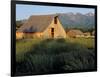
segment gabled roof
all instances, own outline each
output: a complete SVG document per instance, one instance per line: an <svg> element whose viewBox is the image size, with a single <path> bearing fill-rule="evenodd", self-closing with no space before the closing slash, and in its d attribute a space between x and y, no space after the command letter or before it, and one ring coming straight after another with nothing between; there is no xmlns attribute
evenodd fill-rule
<svg viewBox="0 0 100 77"><path fill-rule="evenodd" d="M54 14L52 15L36 15L30 16L28 20L16 31L18 32L41 32L45 30L49 25L54 17L58 15Z"/></svg>

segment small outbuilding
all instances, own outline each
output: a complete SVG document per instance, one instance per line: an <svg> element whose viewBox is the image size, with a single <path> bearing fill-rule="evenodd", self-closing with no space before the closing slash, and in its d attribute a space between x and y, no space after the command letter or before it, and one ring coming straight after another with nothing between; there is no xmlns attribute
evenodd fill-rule
<svg viewBox="0 0 100 77"><path fill-rule="evenodd" d="M74 29L70 30L67 32L67 34L68 36L73 38L78 37L84 37L84 35L82 31Z"/></svg>

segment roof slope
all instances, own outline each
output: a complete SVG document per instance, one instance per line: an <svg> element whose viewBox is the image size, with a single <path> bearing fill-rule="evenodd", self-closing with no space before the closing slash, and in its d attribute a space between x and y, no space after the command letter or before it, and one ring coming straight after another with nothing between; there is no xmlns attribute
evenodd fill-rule
<svg viewBox="0 0 100 77"><path fill-rule="evenodd" d="M56 15L57 14L52 14L54 15L36 15L30 16L30 18L16 31L18 32L42 32L43 31L48 27L52 20Z"/></svg>

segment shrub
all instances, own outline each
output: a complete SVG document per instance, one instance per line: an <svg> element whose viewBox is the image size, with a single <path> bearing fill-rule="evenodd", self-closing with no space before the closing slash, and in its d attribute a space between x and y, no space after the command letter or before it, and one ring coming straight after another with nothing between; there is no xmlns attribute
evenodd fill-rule
<svg viewBox="0 0 100 77"><path fill-rule="evenodd" d="M35 74L50 73L60 72L64 70L63 69L62 67L64 66L64 58L63 60L62 56L56 55L39 55L41 54L37 55L30 55L32 54L25 56L27 57L24 62L19 62L21 63L17 64L17 72L20 73L21 72L23 74L28 73L26 74L30 73Z"/></svg>

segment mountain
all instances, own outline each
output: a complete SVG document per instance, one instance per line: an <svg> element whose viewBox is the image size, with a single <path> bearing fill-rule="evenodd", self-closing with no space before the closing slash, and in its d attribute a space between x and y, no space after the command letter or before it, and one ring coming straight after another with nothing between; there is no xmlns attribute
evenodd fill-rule
<svg viewBox="0 0 100 77"><path fill-rule="evenodd" d="M81 29L85 28L90 29L90 28L94 28L95 26L95 15L93 13L89 13L85 14L78 13L74 14L76 13L62 13L64 14L59 14L59 18L65 29L66 28L83 28Z"/></svg>
<svg viewBox="0 0 100 77"><path fill-rule="evenodd" d="M84 14L87 16L94 16L94 13L88 12L90 13Z"/></svg>

